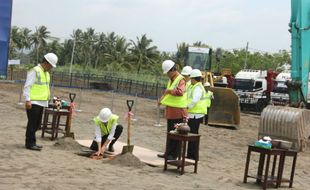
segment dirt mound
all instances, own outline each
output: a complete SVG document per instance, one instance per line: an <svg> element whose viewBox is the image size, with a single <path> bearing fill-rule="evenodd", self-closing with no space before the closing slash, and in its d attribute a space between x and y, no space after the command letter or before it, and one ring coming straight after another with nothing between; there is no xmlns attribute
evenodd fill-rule
<svg viewBox="0 0 310 190"><path fill-rule="evenodd" d="M127 167L141 168L145 166L146 165L137 158L137 157L130 153L125 153L127 154L121 154L117 155L111 160L108 162L114 165L129 166Z"/></svg>
<svg viewBox="0 0 310 190"><path fill-rule="evenodd" d="M72 138L70 137L66 137L62 138L58 139L58 140L54 145L55 148L63 150L67 150L77 152L81 150L82 148L82 146L76 141Z"/></svg>

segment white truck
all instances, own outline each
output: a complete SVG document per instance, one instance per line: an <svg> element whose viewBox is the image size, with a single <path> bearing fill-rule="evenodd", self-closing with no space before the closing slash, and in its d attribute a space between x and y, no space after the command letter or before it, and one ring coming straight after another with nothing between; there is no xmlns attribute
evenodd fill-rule
<svg viewBox="0 0 310 190"><path fill-rule="evenodd" d="M280 105L285 106L289 104L289 92L288 88L286 84L287 81L291 81L291 72L290 70L287 70L283 71L276 77L273 89L271 93L271 101L270 101L272 105ZM310 106L310 90L308 90L307 99L307 105L306 105L309 110ZM310 74L309 76L308 85L308 89L310 89Z"/></svg>
<svg viewBox="0 0 310 190"><path fill-rule="evenodd" d="M289 104L289 93L288 88L286 84L287 81L291 81L291 73L288 69L287 71L284 71L278 74L275 80L274 86L272 91L271 94L271 104L274 105L282 105L284 106Z"/></svg>
<svg viewBox="0 0 310 190"><path fill-rule="evenodd" d="M255 70L245 69L238 72L235 77L235 83L234 88L237 93L239 97L240 104L241 110L246 109L251 109L260 112L264 109L263 108L267 106L270 98L268 95L267 90L267 81L266 79L267 75L267 71Z"/></svg>

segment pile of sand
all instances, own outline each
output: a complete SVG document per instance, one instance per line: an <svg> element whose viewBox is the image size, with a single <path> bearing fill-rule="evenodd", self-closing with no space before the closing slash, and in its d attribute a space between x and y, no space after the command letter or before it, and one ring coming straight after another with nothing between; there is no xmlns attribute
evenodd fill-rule
<svg viewBox="0 0 310 190"><path fill-rule="evenodd" d="M124 166L137 168L141 168L145 166L146 165L137 158L137 157L130 153L125 153L127 154L122 154L116 155L113 159L108 161L108 163L110 163L114 165L119 165Z"/></svg>
<svg viewBox="0 0 310 190"><path fill-rule="evenodd" d="M72 138L70 137L66 137L62 138L58 139L58 140L54 145L55 148L63 150L67 150L71 151L78 152L82 149L82 146L76 141Z"/></svg>

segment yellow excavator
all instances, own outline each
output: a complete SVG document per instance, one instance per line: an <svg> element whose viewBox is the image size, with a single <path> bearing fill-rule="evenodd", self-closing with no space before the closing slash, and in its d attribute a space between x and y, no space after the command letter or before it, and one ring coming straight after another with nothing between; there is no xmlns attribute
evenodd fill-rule
<svg viewBox="0 0 310 190"><path fill-rule="evenodd" d="M197 47L189 46L188 49L185 64L186 65L190 66L194 69L198 69L202 71L203 77L204 82L209 82L211 86L210 90L213 92L214 98L212 101L211 107L208 114L208 125L221 126L228 127L239 128L240 122L240 114L239 97L232 88L225 87L228 85L214 85L219 84L217 79L211 71L212 60L211 55L212 57L212 49L205 47ZM222 72L222 76L218 76L223 78L226 73L227 75L227 70L226 72Z"/></svg>

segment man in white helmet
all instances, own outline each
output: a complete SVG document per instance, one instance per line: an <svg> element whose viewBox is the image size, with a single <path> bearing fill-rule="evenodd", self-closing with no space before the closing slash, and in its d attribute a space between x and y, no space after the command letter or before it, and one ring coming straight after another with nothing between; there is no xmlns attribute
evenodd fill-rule
<svg viewBox="0 0 310 190"><path fill-rule="evenodd" d="M182 69L181 73L185 79L186 81L186 91L188 91L191 85L191 81L190 76L192 69L192 67L190 66L186 66Z"/></svg>
<svg viewBox="0 0 310 190"><path fill-rule="evenodd" d="M176 64L171 60L165 60L162 64L163 73L168 75L169 79L166 90L162 96L159 101L160 104L166 106L167 130L167 132L174 130L174 125L178 123L182 123L187 116L187 111L186 109L187 105L186 82L184 78L177 70ZM177 141L171 140L165 154L160 154L157 156L162 157L166 156L170 160L175 160L178 155L179 145Z"/></svg>
<svg viewBox="0 0 310 190"><path fill-rule="evenodd" d="M103 108L100 112L98 116L96 116L93 120L95 124L95 138L90 147L90 149L97 151L95 155L103 155L107 148L109 152L114 152L114 148L113 146L114 144L118 139L122 133L123 129L122 125L118 124L118 120L119 116L113 114L109 108Z"/></svg>
<svg viewBox="0 0 310 190"><path fill-rule="evenodd" d="M58 57L53 53L48 53L44 55L43 63L39 64L30 70L27 74L26 82L25 82L23 94L25 98L25 105L28 119L26 133L25 147L30 150L34 150L39 151L42 149L42 146L36 144L36 139L35 135L36 131L40 128L42 117L44 107L48 107L48 101L50 97L50 78L49 71L53 68L55 68L58 61Z"/></svg>
<svg viewBox="0 0 310 190"><path fill-rule="evenodd" d="M206 107L207 107L205 99L205 93L206 93L203 85L201 81L202 81L202 75L201 71L197 69L193 69L190 75L192 87L190 88L188 98L189 96L188 103L188 109L189 117L188 124L190 128L190 132L196 134L200 133L199 132L200 123L202 123L203 119L203 118L207 112ZM196 160L198 153L197 147L197 143L195 142L188 142L187 158Z"/></svg>

